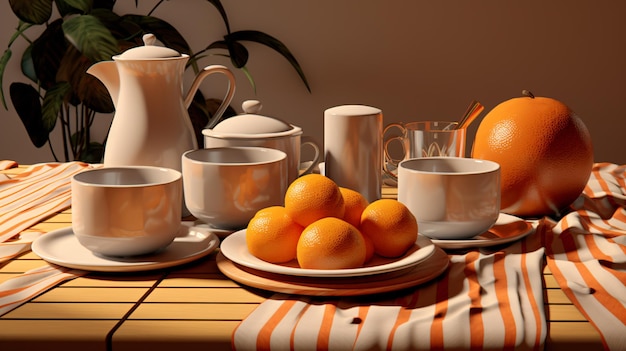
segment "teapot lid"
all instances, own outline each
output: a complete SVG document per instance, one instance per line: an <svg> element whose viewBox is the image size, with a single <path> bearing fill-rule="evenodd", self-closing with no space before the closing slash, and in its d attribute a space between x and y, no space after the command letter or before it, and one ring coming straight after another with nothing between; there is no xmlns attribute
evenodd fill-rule
<svg viewBox="0 0 626 351"><path fill-rule="evenodd" d="M246 134L250 135L269 134L277 134L292 131L295 127L284 121L271 117L259 115L262 105L258 100L247 100L242 103L244 114L239 115L228 118L222 121L213 128L213 132L225 134Z"/></svg>
<svg viewBox="0 0 626 351"><path fill-rule="evenodd" d="M181 54L177 51L173 49L161 46L154 45L156 41L156 38L154 34L145 34L142 38L145 45L136 47L129 49L118 56L119 58L128 59L155 59L172 58L181 57Z"/></svg>

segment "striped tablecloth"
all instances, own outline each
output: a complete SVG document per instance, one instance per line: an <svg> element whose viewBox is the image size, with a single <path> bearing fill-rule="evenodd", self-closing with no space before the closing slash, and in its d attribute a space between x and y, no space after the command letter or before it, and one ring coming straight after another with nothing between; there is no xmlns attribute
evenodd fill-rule
<svg viewBox="0 0 626 351"><path fill-rule="evenodd" d="M343 299L305 298L278 294L260 304L233 332L233 347L237 349L393 349L490 349L542 349L547 331L542 288L542 271L546 262L562 290L600 332L605 349L624 350L626 343L625 299L626 295L626 167L612 164L595 164L591 178L581 197L572 206L572 211L560 219L544 218L537 222L537 231L523 240L506 247L449 253L451 264L447 272L434 281L416 288L379 296ZM42 233L25 228L69 205L67 192L63 190L71 174L90 166L78 163L34 165L15 177L0 179L0 215L16 210L9 220L0 221L0 233L4 241L0 247L5 260L28 249L30 241ZM59 282L77 276L76 272L52 271L45 266L6 281L0 287L0 299L12 299L10 307L5 300L0 301L9 310ZM15 292L32 283L29 276L49 279L48 273L55 277L51 281L33 280L42 284L17 300ZM9 196L25 199L34 188L46 196L31 196L34 201L12 201ZM16 193L11 190L28 182L27 191ZM18 202L24 206L21 211L15 207ZM17 221L21 213L31 213ZM16 243L21 249L10 249Z"/></svg>
<svg viewBox="0 0 626 351"><path fill-rule="evenodd" d="M30 227L48 217L70 207L71 203L71 177L75 174L95 166L79 162L53 163L38 164L28 167L25 171L14 177L10 178L1 173L0 182L0 263L7 261L25 252L30 251L31 242L44 233L37 231L26 231ZM86 272L46 264L0 285L0 315L10 311L32 298L64 281L86 274ZM5 169L17 166L16 162L8 161L0 161L0 168Z"/></svg>
<svg viewBox="0 0 626 351"><path fill-rule="evenodd" d="M233 333L233 345L236 350L343 349L369 350L492 349L542 349L546 338L546 318L543 306L541 273L546 260L560 286L571 300L599 331L606 349L619 350L626 349L626 225L626 167L612 164L596 164L587 186L570 213L557 220L546 218L537 221L537 230L523 240L504 248L471 250L467 252L449 252L451 267L439 279L410 290L384 296L336 300L307 298L277 294L263 303L244 320Z"/></svg>
<svg viewBox="0 0 626 351"><path fill-rule="evenodd" d="M583 314L600 332L605 348L613 350L626 350L626 167L608 163L595 164L590 180L582 195L572 206L573 210L557 222L546 220L540 233L545 239L548 266L564 292Z"/></svg>

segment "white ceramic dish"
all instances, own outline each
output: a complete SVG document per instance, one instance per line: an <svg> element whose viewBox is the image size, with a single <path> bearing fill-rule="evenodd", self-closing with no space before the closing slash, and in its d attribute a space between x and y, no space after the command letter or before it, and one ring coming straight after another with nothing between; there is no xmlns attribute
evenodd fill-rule
<svg viewBox="0 0 626 351"><path fill-rule="evenodd" d="M107 257L95 254L80 244L73 232L71 227L56 230L43 235L35 240L32 244L32 251L43 259L51 263L70 268L104 272L127 272L142 271L165 268L187 263L207 255L216 249L219 245L219 238L213 233L207 229L189 226L181 224L181 230L177 238L166 248L153 254L127 257Z"/></svg>
<svg viewBox="0 0 626 351"><path fill-rule="evenodd" d="M246 233L245 229L236 232L230 235L223 240L220 248L221 253L230 260L240 265L265 272L296 276L319 277L351 277L371 275L396 271L414 266L427 259L435 252L435 248L430 239L422 235L418 235L416 246L400 258L388 259L380 257L374 257L365 267L350 269L327 270L309 269L303 269L298 267L295 261L283 265L270 263L262 260L250 254L247 248L245 238Z"/></svg>
<svg viewBox="0 0 626 351"><path fill-rule="evenodd" d="M218 228L211 225L205 223L200 220L196 220L193 225L194 227L214 233L221 240L227 236L237 231L232 229Z"/></svg>
<svg viewBox="0 0 626 351"><path fill-rule="evenodd" d="M448 239L443 240L431 239L434 244L445 249L459 249L485 247L500 245L519 240L535 231L531 224L518 217L508 214L500 213L496 223L487 231L479 235L469 239L458 240Z"/></svg>

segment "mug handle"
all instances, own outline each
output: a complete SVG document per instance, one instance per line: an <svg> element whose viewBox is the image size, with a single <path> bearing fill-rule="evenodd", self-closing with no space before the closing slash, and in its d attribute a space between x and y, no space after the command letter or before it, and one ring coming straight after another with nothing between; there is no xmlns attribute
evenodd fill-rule
<svg viewBox="0 0 626 351"><path fill-rule="evenodd" d="M389 130L393 128L397 128L401 130L401 135L388 138L384 138L383 148L384 154L383 171L388 175L397 181L397 175L390 170L389 171L388 165L392 165L397 168L400 162L406 158L407 150L404 140L406 133L406 129L402 123L391 123L385 127L383 131L384 136ZM399 141L402 147L403 155L402 159L394 159L390 154L388 149L389 144L394 141Z"/></svg>
<svg viewBox="0 0 626 351"><path fill-rule="evenodd" d="M308 136L301 136L301 147L307 145L313 148L315 155L311 161L311 164L304 170L299 172L299 176L301 176L309 173L318 165L321 160L321 153L319 145L312 138Z"/></svg>
<svg viewBox="0 0 626 351"><path fill-rule="evenodd" d="M224 75L228 78L228 82L227 91L220 105L212 117L210 123L204 128L212 129L220 120L224 112L231 102L234 96L236 83L235 82L235 78L233 74L226 66L220 65L211 65L205 67L194 79L184 101L184 105L186 109L190 106L195 94L203 80L208 76L215 73L220 73Z"/></svg>

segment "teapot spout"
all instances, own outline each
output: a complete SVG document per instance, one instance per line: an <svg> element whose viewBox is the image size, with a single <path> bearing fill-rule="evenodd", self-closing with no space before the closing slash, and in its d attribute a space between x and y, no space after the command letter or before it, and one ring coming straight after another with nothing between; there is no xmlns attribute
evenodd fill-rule
<svg viewBox="0 0 626 351"><path fill-rule="evenodd" d="M115 61L103 61L96 63L87 69L86 73L91 74L103 83L110 95L114 105L117 109L117 104L120 86L120 79L117 67Z"/></svg>

